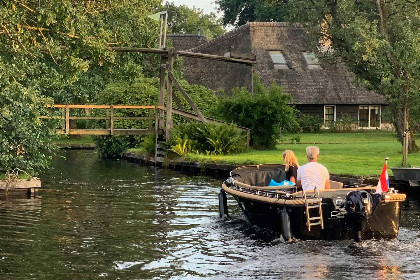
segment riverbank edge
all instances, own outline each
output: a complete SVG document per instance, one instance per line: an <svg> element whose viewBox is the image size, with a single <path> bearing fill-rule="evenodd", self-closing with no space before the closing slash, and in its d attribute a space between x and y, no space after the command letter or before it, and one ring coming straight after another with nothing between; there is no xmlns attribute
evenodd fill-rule
<svg viewBox="0 0 420 280"><path fill-rule="evenodd" d="M170 169L193 175L205 175L210 176L216 179L227 179L230 175L230 171L242 165L227 164L214 162L213 163L203 162L193 162L180 159L174 160L168 160L163 163L155 163L153 159L146 156L130 152L128 152L123 155L123 159L131 162L138 163L143 165L156 166ZM363 184L376 185L379 177L372 177L352 176L344 175L330 174L330 179L336 181L342 182L346 185L361 185ZM393 179L391 175L390 180Z"/></svg>

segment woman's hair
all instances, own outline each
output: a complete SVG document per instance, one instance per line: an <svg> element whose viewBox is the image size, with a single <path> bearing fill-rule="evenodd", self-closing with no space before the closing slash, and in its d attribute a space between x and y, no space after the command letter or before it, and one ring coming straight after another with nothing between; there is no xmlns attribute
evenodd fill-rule
<svg viewBox="0 0 420 280"><path fill-rule="evenodd" d="M297 167L299 167L299 164L297 159L293 151L289 150L285 150L283 153L283 161L285 165L285 170L287 171L289 170L289 166L294 165Z"/></svg>

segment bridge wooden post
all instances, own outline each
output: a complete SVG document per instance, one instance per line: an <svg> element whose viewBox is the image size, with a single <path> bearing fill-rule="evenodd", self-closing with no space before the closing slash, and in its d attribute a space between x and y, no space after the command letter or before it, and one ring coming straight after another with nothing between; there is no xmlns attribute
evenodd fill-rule
<svg viewBox="0 0 420 280"><path fill-rule="evenodd" d="M66 135L69 135L70 133L70 118L69 107L67 104L65 108L66 112L65 123Z"/></svg>
<svg viewBox="0 0 420 280"><path fill-rule="evenodd" d="M165 79L167 63L168 61L167 56L162 55L161 57L160 72L160 80L159 101L159 107L160 105L162 109L163 108L165 104L164 100L165 88ZM158 113L159 119L157 123L158 129L164 130L165 129L164 124L164 110L159 109Z"/></svg>
<svg viewBox="0 0 420 280"><path fill-rule="evenodd" d="M250 147L251 132L252 131L248 128L249 129L246 129L247 146L247 149L251 148Z"/></svg>
<svg viewBox="0 0 420 280"><path fill-rule="evenodd" d="M66 134L66 109L64 108L62 108L62 133L65 134Z"/></svg>
<svg viewBox="0 0 420 280"><path fill-rule="evenodd" d="M114 106L112 105L110 105L110 134L113 135L114 133Z"/></svg>
<svg viewBox="0 0 420 280"><path fill-rule="evenodd" d="M109 130L110 128L110 123L109 119L110 115L109 109L105 109L106 115L105 124L106 122L106 129Z"/></svg>
<svg viewBox="0 0 420 280"><path fill-rule="evenodd" d="M171 73L173 69L173 66L174 60L176 56L176 52L174 48L171 48L168 52L168 68L167 70L168 76L166 77L167 81L167 94L166 115L166 139L167 141L170 137L171 131L173 127L172 104L172 93L173 89L172 85L172 81L169 76L169 73Z"/></svg>

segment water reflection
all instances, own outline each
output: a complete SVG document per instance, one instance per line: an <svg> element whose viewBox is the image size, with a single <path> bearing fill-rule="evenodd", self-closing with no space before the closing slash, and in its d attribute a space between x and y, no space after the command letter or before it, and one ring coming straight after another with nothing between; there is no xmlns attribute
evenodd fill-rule
<svg viewBox="0 0 420 280"><path fill-rule="evenodd" d="M286 243L274 233L248 225L244 220L234 200L228 199L229 208L233 220L219 221L217 196L220 181L201 176L189 177L173 171L141 166L122 161L101 161L93 152L67 151L64 159L56 158L54 169L43 175L43 187L39 199L0 201L0 278L9 279L79 278L168 279L344 279L354 278L395 279L419 278L420 206L418 199L403 204L400 235L396 240L365 241L355 245L350 241L298 241L294 243Z"/></svg>

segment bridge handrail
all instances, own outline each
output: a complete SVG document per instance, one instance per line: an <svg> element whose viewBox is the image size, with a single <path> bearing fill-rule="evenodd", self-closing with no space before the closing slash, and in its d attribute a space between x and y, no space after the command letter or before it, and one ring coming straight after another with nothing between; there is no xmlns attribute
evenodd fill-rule
<svg viewBox="0 0 420 280"><path fill-rule="evenodd" d="M156 108L160 109L164 109L163 106L147 105L78 105L70 104L72 105L59 104L55 104L53 105L47 105L47 107L60 108L64 108L85 109L109 109L112 107L115 109L156 109Z"/></svg>

